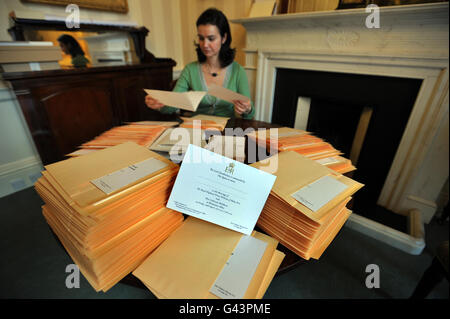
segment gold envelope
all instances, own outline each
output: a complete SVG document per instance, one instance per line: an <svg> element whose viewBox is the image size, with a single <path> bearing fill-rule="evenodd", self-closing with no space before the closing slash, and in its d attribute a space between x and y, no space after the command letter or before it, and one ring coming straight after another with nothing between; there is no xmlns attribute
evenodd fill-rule
<svg viewBox="0 0 450 319"><path fill-rule="evenodd" d="M145 193L141 196L137 196L139 192L131 195L125 200L121 201L117 201L103 209L101 209L88 215L79 213L66 203L65 201L45 178L47 172L43 172L44 177L40 178L35 185L36 189L45 202L57 207L61 217L71 229L71 234L79 241L77 242L94 246L99 244L99 240L107 240L119 233L123 231L133 223L149 215L159 207L165 203L168 195L165 189L171 185L171 180L168 180L165 184L161 184L161 189L154 188L148 191L144 188ZM147 196L151 192L152 196Z"/></svg>
<svg viewBox="0 0 450 319"><path fill-rule="evenodd" d="M184 121L180 125L180 127L189 128L194 128L194 121L198 121L201 123L196 123L196 127L207 130L217 130L222 131L226 126L229 119L228 117L215 116L211 115L200 114L190 117L180 117Z"/></svg>
<svg viewBox="0 0 450 319"><path fill-rule="evenodd" d="M158 294L173 299L200 299L205 298L208 291L243 234L192 217L188 217L181 226L136 269L133 274ZM225 252L220 254L217 252Z"/></svg>
<svg viewBox="0 0 450 319"><path fill-rule="evenodd" d="M351 214L352 212L346 208L343 208L342 211L329 226L327 231L323 233L317 242L317 245L313 248L311 253L311 257L318 260L325 250L330 244L332 240L336 237L337 234L341 229Z"/></svg>
<svg viewBox="0 0 450 319"><path fill-rule="evenodd" d="M324 166L295 152L288 151L275 154L278 158L278 166L277 170L274 174L277 178L271 191L278 197L301 212L309 218L315 221L319 222L330 209L346 198L352 195L363 186L363 185ZM330 176L338 181L347 185L347 189L342 192L318 210L314 212L299 202L291 196L293 194L303 187L310 184L315 181L324 176ZM257 162L250 165L256 168L263 170L268 169L260 163L262 162Z"/></svg>
<svg viewBox="0 0 450 319"><path fill-rule="evenodd" d="M275 250L261 284L256 296L256 299L262 299L271 282L279 268L285 256L286 255L282 252L277 250Z"/></svg>
<svg viewBox="0 0 450 319"><path fill-rule="evenodd" d="M101 202L94 203L94 204L82 207L75 203L70 196L66 193L64 191L58 183L47 171L43 171L42 174L49 183L51 183L51 188L47 187L50 191L54 192L56 191L70 207L82 215L88 215L95 219L100 219L105 218L105 209L108 209L112 203L116 204L124 201L125 198L148 196L149 189L154 189L151 191L155 198L154 190L157 184L161 187L171 187L171 179L173 179L178 170L178 166L174 169L162 172L158 175L143 182L130 187L121 192L120 192L108 197ZM44 183L43 179L42 183Z"/></svg>
<svg viewBox="0 0 450 319"><path fill-rule="evenodd" d="M280 266L282 262L286 255L281 251L275 250L271 259L268 267L265 273L260 286L254 299L262 299ZM155 291L152 292L157 298L162 299L167 298ZM151 290L151 287L145 286L150 290ZM211 294L211 296L219 298Z"/></svg>
<svg viewBox="0 0 450 319"><path fill-rule="evenodd" d="M148 125L160 126L171 127L176 126L180 123L179 122L173 121L138 121L136 122L125 122L125 124L136 125L143 125L147 126Z"/></svg>
<svg viewBox="0 0 450 319"><path fill-rule="evenodd" d="M209 291L234 249L243 235L239 233L193 217L188 217L180 227L132 273L139 279L159 298L170 298L177 299L186 298L190 299L211 298L219 298L209 292ZM254 231L255 238L268 242L266 250L247 289L244 298L255 298L263 285L272 261L275 250L278 242L269 236Z"/></svg>
<svg viewBox="0 0 450 319"><path fill-rule="evenodd" d="M271 133L277 132L277 134L278 140L283 139L290 137L296 136L297 137L304 135L309 134L309 132L303 130L295 129L287 127L280 127L282 128L261 129L257 129L253 132L248 133L247 135L253 139L258 141L262 144L265 144L270 142ZM272 141L273 144L276 141Z"/></svg>
<svg viewBox="0 0 450 319"><path fill-rule="evenodd" d="M278 241L273 238L269 236L256 231L252 231L252 236L258 239L267 243L267 247L251 280L243 299L255 299L262 284L265 276L267 272L275 251L278 244ZM211 299L218 299L220 298L209 292L206 298Z"/></svg>
<svg viewBox="0 0 450 319"><path fill-rule="evenodd" d="M136 225L136 227L146 227L143 231L136 232L126 240L112 247L104 254L92 259L87 257L80 245L76 243L60 222L49 205L43 206L43 213L46 219L70 256L80 268L83 274L96 291L102 290L106 291L134 269L138 264L144 260L146 255L165 239L170 233L180 225L183 219L182 214L172 211L168 215L166 207L159 210L155 216L151 216L146 220L140 222L147 225ZM157 222L152 224L152 219Z"/></svg>
<svg viewBox="0 0 450 319"><path fill-rule="evenodd" d="M73 158L45 166L47 171L59 185L63 191L70 199L69 204L75 203L81 207L96 203L106 199L116 200L143 186L154 182L153 177L161 174L161 172L172 169L178 166L163 157L143 147L131 142L125 143L82 156ZM101 177L136 163L146 160L151 158L155 158L167 164L167 166L147 176L136 181L109 195L106 194L90 182L90 181Z"/></svg>

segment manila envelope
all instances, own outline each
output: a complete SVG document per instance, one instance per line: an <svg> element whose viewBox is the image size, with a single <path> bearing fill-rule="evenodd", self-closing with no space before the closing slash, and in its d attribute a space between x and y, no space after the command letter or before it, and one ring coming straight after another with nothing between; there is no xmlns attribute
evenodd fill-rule
<svg viewBox="0 0 450 319"><path fill-rule="evenodd" d="M179 167L165 158L143 147L131 142L127 142L122 144L94 152L80 157L76 157L45 166L47 171L59 185L63 191L71 200L67 201L72 205L75 203L82 207L101 201L115 200L135 191L139 188L153 182L160 177L161 173ZM90 181L99 178L150 158L154 158L166 164L165 167L137 180L109 195L108 195L94 185Z"/></svg>
<svg viewBox="0 0 450 319"><path fill-rule="evenodd" d="M319 222L330 209L336 206L339 202L352 195L363 186L363 185L324 166L295 152L290 151L279 153L273 156L278 156L278 169L274 174L277 178L271 191L283 200L313 220ZM348 186L345 190L340 193L333 199L316 211L311 210L296 200L292 195L304 186L308 185L324 176L330 176L340 182ZM267 169L259 161L250 165L256 168L263 170Z"/></svg>
<svg viewBox="0 0 450 319"><path fill-rule="evenodd" d="M242 234L208 222L192 217L188 217L180 228L178 229L132 273L143 282L154 294L160 298L180 299L185 298L191 299L218 298L209 291L242 236ZM273 257L278 241L264 234L254 232L255 237L268 243L266 250L245 293L244 298L255 298L263 285L268 283L264 281Z"/></svg>

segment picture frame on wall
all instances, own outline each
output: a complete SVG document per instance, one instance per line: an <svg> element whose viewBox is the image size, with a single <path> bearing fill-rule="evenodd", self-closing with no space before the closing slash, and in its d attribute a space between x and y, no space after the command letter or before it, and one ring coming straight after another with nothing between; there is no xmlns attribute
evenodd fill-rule
<svg viewBox="0 0 450 319"><path fill-rule="evenodd" d="M85 8L98 10L105 11L110 11L120 13L128 13L128 4L127 0L22 0L23 2L28 3L35 3L42 4L55 5L66 6L70 4L76 4L81 8Z"/></svg>
<svg viewBox="0 0 450 319"><path fill-rule="evenodd" d="M365 7L370 4L375 4L379 6L389 6L408 5L421 4L439 2L445 2L449 0L340 0L339 3L338 9L342 9L359 8Z"/></svg>
<svg viewBox="0 0 450 319"><path fill-rule="evenodd" d="M342 9L359 8L366 7L370 1L366 0L340 0L339 2L338 9Z"/></svg>

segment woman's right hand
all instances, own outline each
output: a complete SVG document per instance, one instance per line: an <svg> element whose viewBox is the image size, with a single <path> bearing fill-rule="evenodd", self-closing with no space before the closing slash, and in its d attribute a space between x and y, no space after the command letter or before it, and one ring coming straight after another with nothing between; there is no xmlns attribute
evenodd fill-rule
<svg viewBox="0 0 450 319"><path fill-rule="evenodd" d="M153 98L149 95L146 95L145 99L145 103L147 106L148 107L155 110L158 110L164 106L164 105L157 100Z"/></svg>

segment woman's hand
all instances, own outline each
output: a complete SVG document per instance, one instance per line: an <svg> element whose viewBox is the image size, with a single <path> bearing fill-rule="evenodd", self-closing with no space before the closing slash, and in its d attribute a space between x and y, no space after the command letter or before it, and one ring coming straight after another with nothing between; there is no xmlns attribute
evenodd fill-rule
<svg viewBox="0 0 450 319"><path fill-rule="evenodd" d="M145 103L147 106L148 107L155 110L158 110L164 106L164 105L157 100L153 98L149 95L146 95L145 99Z"/></svg>
<svg viewBox="0 0 450 319"><path fill-rule="evenodd" d="M244 114L248 114L251 110L251 102L249 101L238 100L234 100L233 102L235 110L236 113L240 115Z"/></svg>

